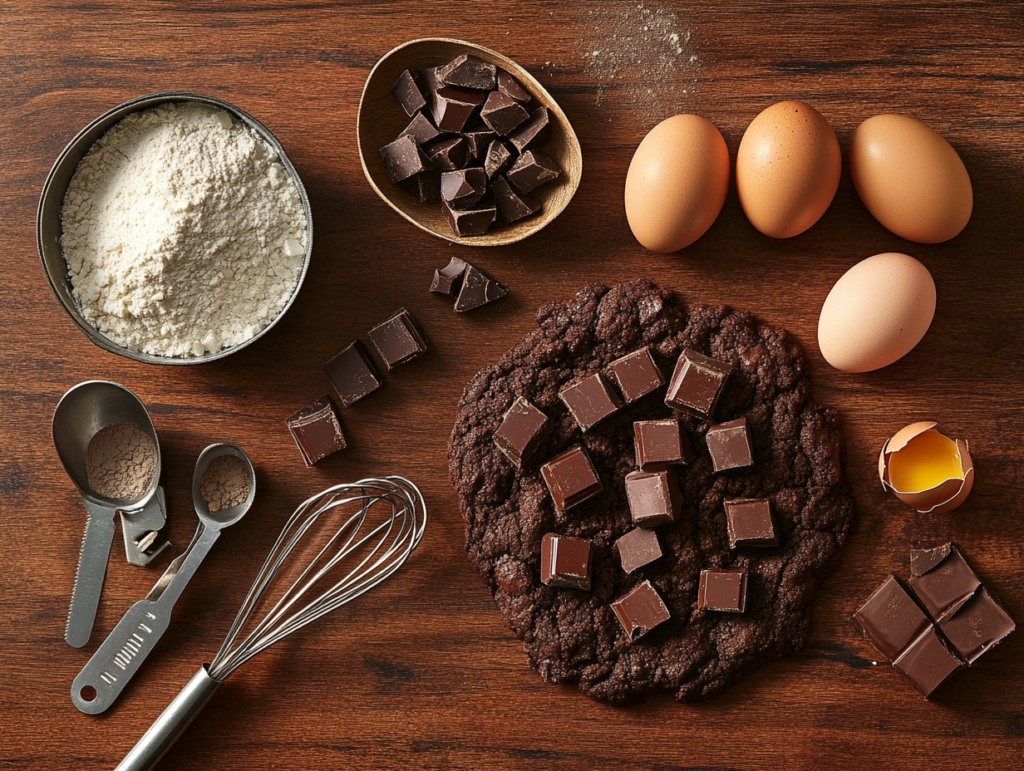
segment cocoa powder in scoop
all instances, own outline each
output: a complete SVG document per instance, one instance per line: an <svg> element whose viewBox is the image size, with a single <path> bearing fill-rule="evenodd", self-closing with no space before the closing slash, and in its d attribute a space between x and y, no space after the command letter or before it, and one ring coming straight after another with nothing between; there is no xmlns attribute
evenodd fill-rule
<svg viewBox="0 0 1024 771"><path fill-rule="evenodd" d="M215 513L232 507L244 502L248 496L251 488L251 483L246 466L241 459L233 455L223 455L213 460L205 472L201 485L201 494L208 504L211 512Z"/></svg>
<svg viewBox="0 0 1024 771"><path fill-rule="evenodd" d="M86 454L86 472L89 485L96 494L116 500L134 501L143 497L148 489L157 466L157 453L155 445L150 436L136 425L125 423L116 423L105 426L90 439Z"/></svg>

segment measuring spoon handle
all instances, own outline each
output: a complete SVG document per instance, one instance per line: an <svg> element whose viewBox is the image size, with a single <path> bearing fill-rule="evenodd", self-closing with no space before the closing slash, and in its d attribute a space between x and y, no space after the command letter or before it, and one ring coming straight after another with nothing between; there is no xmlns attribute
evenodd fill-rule
<svg viewBox="0 0 1024 771"><path fill-rule="evenodd" d="M85 505L88 513L65 632L65 641L73 647L80 648L87 643L91 635L102 591L114 533L116 509L99 506L86 500Z"/></svg>

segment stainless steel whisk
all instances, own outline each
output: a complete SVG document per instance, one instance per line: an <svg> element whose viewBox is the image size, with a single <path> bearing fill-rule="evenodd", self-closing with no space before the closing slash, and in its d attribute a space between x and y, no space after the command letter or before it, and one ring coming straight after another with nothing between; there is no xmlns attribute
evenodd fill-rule
<svg viewBox="0 0 1024 771"><path fill-rule="evenodd" d="M289 519L262 566L212 664L203 665L114 771L141 771L154 768L221 686L238 667L286 636L376 587L398 570L421 541L427 521L426 505L419 489L404 477L390 476L334 486L302 503ZM279 576L286 571L297 548L308 543L322 517L340 507L355 508L338 527L261 620L242 636ZM321 593L314 594L316 586L348 559L355 564Z"/></svg>

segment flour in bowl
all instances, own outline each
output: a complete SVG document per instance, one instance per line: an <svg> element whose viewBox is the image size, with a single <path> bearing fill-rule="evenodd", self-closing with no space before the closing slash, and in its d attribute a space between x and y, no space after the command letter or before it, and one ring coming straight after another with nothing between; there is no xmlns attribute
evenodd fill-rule
<svg viewBox="0 0 1024 771"><path fill-rule="evenodd" d="M62 245L75 297L86 320L113 341L132 350L164 356L196 356L244 343L272 321L289 301L301 274L306 240L306 219L297 187L268 145L225 111L197 103L169 103L129 115L104 134L81 161L71 181L62 206Z"/></svg>

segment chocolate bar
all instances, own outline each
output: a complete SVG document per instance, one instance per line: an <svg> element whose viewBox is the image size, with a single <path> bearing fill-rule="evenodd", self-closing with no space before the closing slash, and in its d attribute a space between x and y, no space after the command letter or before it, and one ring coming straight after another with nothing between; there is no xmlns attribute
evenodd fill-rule
<svg viewBox="0 0 1024 771"><path fill-rule="evenodd" d="M700 574L698 593L698 607L702 609L721 612L740 613L745 612L747 593L747 573L745 569L732 570L704 569Z"/></svg>
<svg viewBox="0 0 1024 771"><path fill-rule="evenodd" d="M674 473L670 471L649 472L635 471L625 475L625 487L633 524L640 527L650 528L677 521L681 513L682 499Z"/></svg>
<svg viewBox="0 0 1024 771"><path fill-rule="evenodd" d="M724 502L729 540L731 549L747 547L769 547L778 545L770 508L770 502L766 499L738 499Z"/></svg>
<svg viewBox="0 0 1024 771"><path fill-rule="evenodd" d="M548 586L589 591L591 587L591 567L593 563L594 546L592 540L548 533L543 536L541 546L541 582Z"/></svg>
<svg viewBox="0 0 1024 771"><path fill-rule="evenodd" d="M752 439L744 417L736 420L711 426L708 431L705 438L715 472L750 466L754 461L753 456Z"/></svg>
<svg viewBox="0 0 1024 771"><path fill-rule="evenodd" d="M619 555L621 566L625 573L630 574L636 570L649 564L663 556L656 530L637 527L626 533L614 542L613 549Z"/></svg>
<svg viewBox="0 0 1024 771"><path fill-rule="evenodd" d="M541 475L551 495L556 511L563 513L567 510L602 492L603 488L589 457L581 446L577 445L570 448L546 463L541 468Z"/></svg>
<svg viewBox="0 0 1024 771"><path fill-rule="evenodd" d="M687 348L680 357L670 380L665 400L666 405L698 417L707 419L712 417L730 374L735 370L735 366L703 355Z"/></svg>
<svg viewBox="0 0 1024 771"><path fill-rule="evenodd" d="M323 365L323 370L330 380L343 404L349 407L381 386L381 379L373 363L362 344L356 340Z"/></svg>
<svg viewBox="0 0 1024 771"><path fill-rule="evenodd" d="M598 372L561 390L558 395L565 404L581 429L585 432L620 409L622 405L618 397L611 390Z"/></svg>
<svg viewBox="0 0 1024 771"><path fill-rule="evenodd" d="M422 355L430 349L430 343L413 316L405 308L401 308L388 319L372 329L368 334L389 371Z"/></svg>
<svg viewBox="0 0 1024 771"><path fill-rule="evenodd" d="M951 676L962 668L960 661L947 647L934 626L930 626L927 630L911 643L892 664L925 698L929 698L936 689Z"/></svg>
<svg viewBox="0 0 1024 771"><path fill-rule="evenodd" d="M919 573L913 572L909 580L910 588L935 620L940 624L968 601L981 586L981 582L953 544L947 544L935 550L916 550L914 551L938 552L938 555L928 553L921 555L915 561L912 553L912 565Z"/></svg>
<svg viewBox="0 0 1024 771"><path fill-rule="evenodd" d="M663 375L655 362L648 346L615 360L609 365L620 392L628 405L655 391L665 383Z"/></svg>
<svg viewBox="0 0 1024 771"><path fill-rule="evenodd" d="M525 398L520 395L506 412L499 427L494 434L494 442L518 469L533 453L554 428L554 424L548 417Z"/></svg>
<svg viewBox="0 0 1024 771"><path fill-rule="evenodd" d="M979 658L998 644L1015 630L1015 623L1001 604L983 586L949 618L940 624L940 629L956 649L962 659L969 665L973 665Z"/></svg>
<svg viewBox="0 0 1024 771"><path fill-rule="evenodd" d="M852 621L887 660L894 661L912 642L923 634L932 624L926 615L893 575L889 575L883 583L854 614Z"/></svg>
<svg viewBox="0 0 1024 771"><path fill-rule="evenodd" d="M667 607L649 580L645 580L626 595L611 604L612 610L631 642L635 642L671 617Z"/></svg>
<svg viewBox="0 0 1024 771"><path fill-rule="evenodd" d="M301 454L306 466L310 467L323 459L347 446L336 410L328 395L287 417L286 424Z"/></svg>
<svg viewBox="0 0 1024 771"><path fill-rule="evenodd" d="M684 465L693 461L694 456L688 435L684 432L678 420L664 420L660 421L639 421L634 423L634 435L637 463L640 469L646 471L656 471L663 470L673 465Z"/></svg>

